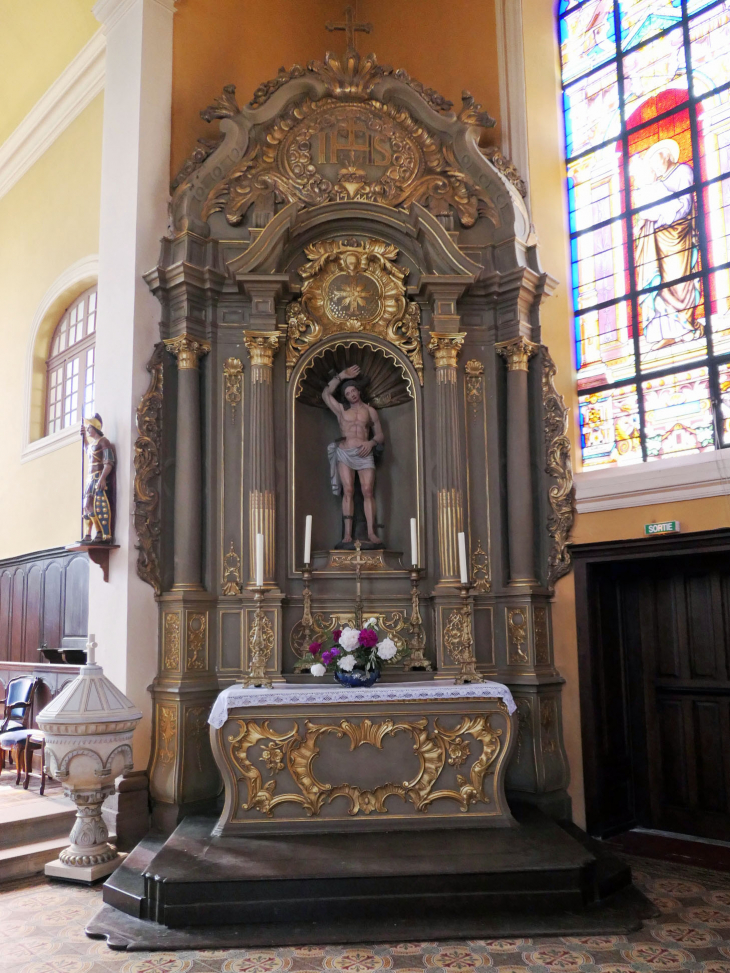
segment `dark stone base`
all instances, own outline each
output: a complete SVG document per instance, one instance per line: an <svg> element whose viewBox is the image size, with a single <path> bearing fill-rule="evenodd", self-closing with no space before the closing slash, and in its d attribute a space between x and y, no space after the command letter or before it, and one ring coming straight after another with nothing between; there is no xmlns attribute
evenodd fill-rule
<svg viewBox="0 0 730 973"><path fill-rule="evenodd" d="M629 867L577 830L578 840L534 808L522 807L515 812L519 828L313 835L280 835L257 838L211 838L212 818L186 819L168 839L152 836L144 840L104 885L104 906L87 928L87 935L107 940L113 948L135 950L396 941L406 939L439 939L558 935L624 934L635 930L657 911L632 885ZM345 899L349 921L341 921Z"/></svg>

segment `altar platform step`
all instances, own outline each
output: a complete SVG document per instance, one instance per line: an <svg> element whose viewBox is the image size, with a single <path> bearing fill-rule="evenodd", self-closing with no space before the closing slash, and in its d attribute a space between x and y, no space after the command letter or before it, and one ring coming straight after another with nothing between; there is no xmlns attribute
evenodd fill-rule
<svg viewBox="0 0 730 973"><path fill-rule="evenodd" d="M87 928L87 933L121 949L178 949L204 947L267 946L325 943L387 942L402 939L484 938L547 935L625 934L639 928L642 920L656 914L655 908L632 886L629 867L590 839L579 840L532 807L515 810L519 828L312 835L210 838L213 818L186 818L163 844L153 836L143 841L104 885L104 906Z"/></svg>

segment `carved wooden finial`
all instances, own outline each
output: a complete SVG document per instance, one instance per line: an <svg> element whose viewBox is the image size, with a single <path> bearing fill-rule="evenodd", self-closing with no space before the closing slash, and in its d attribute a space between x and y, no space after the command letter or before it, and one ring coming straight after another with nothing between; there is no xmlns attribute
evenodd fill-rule
<svg viewBox="0 0 730 973"><path fill-rule="evenodd" d="M356 32L370 33L373 28L372 23L357 23L354 19L354 9L351 5L344 10L345 23L336 23L329 20L325 25L326 29L331 32L338 31L345 31L346 35L346 42L347 50L356 50Z"/></svg>

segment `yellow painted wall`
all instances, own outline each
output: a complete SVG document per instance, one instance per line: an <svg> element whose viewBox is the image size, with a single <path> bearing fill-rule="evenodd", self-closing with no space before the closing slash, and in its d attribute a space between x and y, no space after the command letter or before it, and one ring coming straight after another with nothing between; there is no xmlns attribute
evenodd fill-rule
<svg viewBox="0 0 730 973"><path fill-rule="evenodd" d="M80 527L80 446L73 444L21 465L22 431L26 357L34 315L47 290L66 268L80 259L98 253L99 207L103 95L99 95L54 143L44 155L0 201L0 292L3 296L0 312L0 332L3 350L3 380L0 384L0 508L2 516L0 531L0 558L70 543L77 538Z"/></svg>
<svg viewBox="0 0 730 973"><path fill-rule="evenodd" d="M236 84L238 103L244 106L260 83L275 76L280 66L304 65L311 59L322 59L327 49L342 55L345 34L326 32L326 21L342 22L342 0L268 0L264 17L261 6L253 0L180 0L174 24L173 102L171 172L174 176L200 137L208 137L218 126L201 121L199 114L228 83ZM380 63L404 68L414 77L460 105L461 90L466 87L496 118L499 111L498 74L496 54L494 0L403 0L399 5L381 0L359 0L355 5L357 20L374 23L371 35L357 35L360 53L374 51ZM490 142L497 144L499 128L490 131Z"/></svg>
<svg viewBox="0 0 730 973"><path fill-rule="evenodd" d="M99 23L91 12L94 0L0 0L0 144L6 139L72 59L99 28Z"/></svg>

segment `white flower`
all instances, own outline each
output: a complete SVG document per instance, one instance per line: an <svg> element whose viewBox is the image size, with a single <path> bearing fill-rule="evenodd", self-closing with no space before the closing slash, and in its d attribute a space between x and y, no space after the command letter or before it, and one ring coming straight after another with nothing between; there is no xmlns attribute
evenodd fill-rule
<svg viewBox="0 0 730 973"><path fill-rule="evenodd" d="M323 677L326 673L326 669L324 665L320 663L314 663L310 668L310 674L316 677Z"/></svg>
<svg viewBox="0 0 730 973"><path fill-rule="evenodd" d="M350 652L356 649L359 644L359 630L347 627L342 630L339 643L346 652Z"/></svg>
<svg viewBox="0 0 730 973"><path fill-rule="evenodd" d="M387 661L393 658L397 652L397 648L393 641L387 637L377 644L377 655L383 660Z"/></svg>
<svg viewBox="0 0 730 973"><path fill-rule="evenodd" d="M354 656L350 654L338 659L337 663L338 667L343 670L348 672L352 671L356 663L356 660Z"/></svg>
<svg viewBox="0 0 730 973"><path fill-rule="evenodd" d="M366 627L373 627L373 628L377 627L378 623L378 619L374 616L369 618L365 624Z"/></svg>

